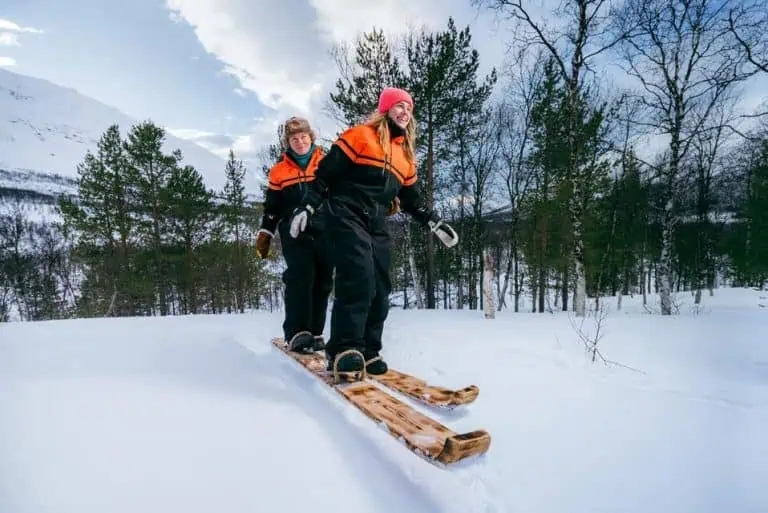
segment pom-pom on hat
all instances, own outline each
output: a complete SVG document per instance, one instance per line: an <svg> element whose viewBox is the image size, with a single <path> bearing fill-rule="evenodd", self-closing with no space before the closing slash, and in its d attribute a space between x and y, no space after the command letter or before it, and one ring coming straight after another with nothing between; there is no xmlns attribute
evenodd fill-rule
<svg viewBox="0 0 768 513"><path fill-rule="evenodd" d="M378 109L380 113L386 113L392 106L401 101L407 101L413 109L414 103L409 93L402 89L389 87L383 89L379 98Z"/></svg>

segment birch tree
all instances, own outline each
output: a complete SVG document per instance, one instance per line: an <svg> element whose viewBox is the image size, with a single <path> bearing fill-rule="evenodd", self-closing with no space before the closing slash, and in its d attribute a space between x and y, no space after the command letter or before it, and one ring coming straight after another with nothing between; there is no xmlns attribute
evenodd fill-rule
<svg viewBox="0 0 768 513"><path fill-rule="evenodd" d="M621 43L617 48L625 71L639 83L640 98L650 117L649 122L643 122L650 131L663 136L669 141L666 161L659 170L662 187L662 248L658 271L660 288L662 315L671 315L675 232L677 224L677 195L680 189L681 164L688 156L696 136L704 131L717 128L710 123L716 106L737 85L756 72L747 68L748 60L728 30L727 10L729 2L719 2L712 0L684 0L672 2L665 0L629 0L616 15L615 32ZM622 37L631 30L630 37Z"/></svg>
<svg viewBox="0 0 768 513"><path fill-rule="evenodd" d="M509 255L503 284L499 296L499 310L504 306L510 275L513 281L514 311L519 313L519 305L524 281L520 263L520 230L521 212L520 203L528 193L533 183L534 172L527 159L532 141L534 104L537 91L543 78L544 52L538 52L529 65L515 66L512 70L505 102L499 106L501 137L499 148L500 152L501 171L509 202L510 215L509 238Z"/></svg>
<svg viewBox="0 0 768 513"><path fill-rule="evenodd" d="M584 201L585 177L579 162L581 158L581 145L578 139L578 116L580 96L585 84L585 75L593 61L626 37L624 33L608 34L606 30L610 20L611 2L604 0L569 0L564 3L560 12L567 21L564 27L557 28L543 20L536 20L532 11L523 0L470 0L474 6L486 6L513 20L521 30L517 37L523 50L533 45L544 47L553 59L565 85L571 114L568 118L566 134L569 157L567 173L571 185L572 195L569 206L569 216L572 227L572 243L571 250L574 263L575 281L574 311L577 316L584 316L586 305L586 278L584 248Z"/></svg>
<svg viewBox="0 0 768 513"><path fill-rule="evenodd" d="M493 191L492 184L497 184L496 180L501 144L501 113L496 109L487 109L483 117L484 121L477 128L475 133L476 140L469 146L465 160L465 164L467 172L467 193L472 206L472 216L470 230L470 289L470 297L474 299L475 281L475 275L480 272L486 273L484 251L487 245L485 231L484 208L487 201L493 199ZM487 284L482 279L480 299L483 303L491 292L486 290ZM476 301L471 301L472 308L476 308Z"/></svg>
<svg viewBox="0 0 768 513"><path fill-rule="evenodd" d="M728 28L735 38L738 44L746 54L746 58L756 69L768 74L768 8L763 0L756 0L748 2L738 3L728 8Z"/></svg>

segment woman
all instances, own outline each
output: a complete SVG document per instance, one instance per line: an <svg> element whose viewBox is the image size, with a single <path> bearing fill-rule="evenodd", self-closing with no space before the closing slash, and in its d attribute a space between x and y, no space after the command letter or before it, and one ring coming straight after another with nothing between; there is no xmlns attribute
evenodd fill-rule
<svg viewBox="0 0 768 513"><path fill-rule="evenodd" d="M292 237L299 237L314 218L319 206L327 198L328 217L327 222L328 236L333 242L332 257L336 272L330 337L325 349L330 370L336 362L338 372L350 372L364 369L371 374L384 374L389 367L380 356L383 326L388 314L391 283L389 277L391 242L384 219L398 207L423 225L429 227L448 248L458 243L458 237L452 228L439 220L435 213L428 209L418 188L414 150L415 122L412 115L414 104L409 94L402 89L385 88L380 95L378 108L365 123L348 129L342 134L319 164L315 180L308 189L301 207L292 216L290 231Z"/></svg>
<svg viewBox="0 0 768 513"><path fill-rule="evenodd" d="M283 325L284 336L293 351L322 350L324 346L322 334L325 325L328 300L332 287L332 267L323 230L323 215L314 216L311 229L297 238L289 237L287 220L293 211L299 206L309 184L314 181L317 166L323 155L322 149L315 145L315 135L306 119L293 117L285 122L281 144L286 150L275 165L270 169L261 226L257 236L256 247L260 258L266 258L276 229L279 225L283 254L287 267L283 275L285 287L285 319Z"/></svg>

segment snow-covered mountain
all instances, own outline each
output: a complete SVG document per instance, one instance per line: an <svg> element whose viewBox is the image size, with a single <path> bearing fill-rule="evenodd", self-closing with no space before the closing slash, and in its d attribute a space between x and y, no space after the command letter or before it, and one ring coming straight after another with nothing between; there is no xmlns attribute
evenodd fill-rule
<svg viewBox="0 0 768 513"><path fill-rule="evenodd" d="M26 196L53 195L76 192L74 180L77 176L76 165L82 161L88 149L95 151L99 139L111 124L118 124L123 135L135 124L141 121L134 119L115 108L88 97L70 88L59 86L48 81L19 74L0 69L0 188L28 191ZM193 142L176 137L167 133L165 151L181 150L185 164L191 164L202 174L209 188L222 189L224 182L225 160Z"/></svg>

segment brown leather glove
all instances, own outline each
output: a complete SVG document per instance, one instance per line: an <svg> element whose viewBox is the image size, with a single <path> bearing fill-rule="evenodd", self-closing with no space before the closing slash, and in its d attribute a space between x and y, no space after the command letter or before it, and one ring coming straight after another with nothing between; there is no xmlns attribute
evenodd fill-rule
<svg viewBox="0 0 768 513"><path fill-rule="evenodd" d="M392 216L396 214L400 211L400 202L398 197L395 197L392 203L391 203L389 211L387 212L387 216Z"/></svg>
<svg viewBox="0 0 768 513"><path fill-rule="evenodd" d="M273 237L272 233L261 228L258 232L256 240L256 252L262 259L266 259L269 253L270 245Z"/></svg>

